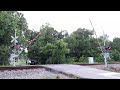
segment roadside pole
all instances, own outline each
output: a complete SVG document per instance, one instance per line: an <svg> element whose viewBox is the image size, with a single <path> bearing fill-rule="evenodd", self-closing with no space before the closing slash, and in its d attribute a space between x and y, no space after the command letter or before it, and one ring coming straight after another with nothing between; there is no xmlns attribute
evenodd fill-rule
<svg viewBox="0 0 120 90"><path fill-rule="evenodd" d="M15 35L14 46L17 46L16 45L16 28L15 30ZM16 48L14 47L14 56L16 53ZM15 61L15 57L13 61L14 61L14 64L12 65L16 66L15 63L16 65Z"/></svg>
<svg viewBox="0 0 120 90"><path fill-rule="evenodd" d="M96 38L100 48L104 58L105 66L106 68L107 66L107 53L105 49L105 44L107 37L106 35L106 38L103 30L103 35L104 47L104 51L101 45L100 44L99 40L98 40L96 32L94 28L90 19L89 20L94 32L95 32Z"/></svg>
<svg viewBox="0 0 120 90"><path fill-rule="evenodd" d="M104 50L104 55L103 53L104 57L105 67L107 67L107 56L106 58L107 54L106 56L106 50ZM103 35L104 47L105 49L105 44L107 37L106 38L103 30Z"/></svg>

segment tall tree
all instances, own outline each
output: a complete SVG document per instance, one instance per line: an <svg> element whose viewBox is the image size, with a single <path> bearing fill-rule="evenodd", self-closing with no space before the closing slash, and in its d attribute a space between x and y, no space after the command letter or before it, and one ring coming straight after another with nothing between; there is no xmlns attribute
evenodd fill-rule
<svg viewBox="0 0 120 90"><path fill-rule="evenodd" d="M10 40L11 42L11 34L12 36L14 32L14 28L15 30L17 26L17 22L16 19L11 15L12 14L7 11L1 11L0 14L0 53L1 51L0 56L0 64L8 64L8 59L10 54L9 51L9 47L11 43Z"/></svg>
<svg viewBox="0 0 120 90"><path fill-rule="evenodd" d="M120 38L114 38L112 44L111 44L113 49L115 49L120 52Z"/></svg>
<svg viewBox="0 0 120 90"><path fill-rule="evenodd" d="M34 44L30 46L28 53L28 56L30 59L37 60L37 62L42 64L49 63L63 63L63 62L65 59L65 55L67 52L67 44L62 40L59 41L58 34L59 33L55 30L54 29L54 28L49 26L49 24L46 25L41 27L40 32L41 33L40 36L39 36Z"/></svg>
<svg viewBox="0 0 120 90"><path fill-rule="evenodd" d="M29 39L29 35L28 37L27 34L28 36L29 31L27 25L26 19L24 18L23 14L16 11L1 11L0 14L0 40L1 44L0 42L0 47L4 48L2 47L6 48L6 50L5 48L6 52L4 53L8 53L7 50L8 52L9 50L9 45L10 47L12 43L10 41L12 40L11 36L14 36L15 30L16 29L17 34L19 43L23 44L25 46L26 43L25 42L23 38L22 32L26 33L25 34L25 39L26 37L27 36L27 39ZM5 46L2 46L3 45Z"/></svg>
<svg viewBox="0 0 120 90"><path fill-rule="evenodd" d="M65 56L68 52L69 54L69 49L67 47L67 43L66 43L62 40L57 40L55 44L53 45L55 45L55 49L53 50L52 55L51 62L49 63L56 64L61 64L66 62L66 60Z"/></svg>
<svg viewBox="0 0 120 90"><path fill-rule="evenodd" d="M70 48L70 52L69 56L75 57L79 59L81 57L79 56L86 55L84 56L89 56L89 53L88 53L91 47L90 42L90 37L92 37L93 33L93 31L88 30L84 28L78 28L78 30L73 32L70 36L66 37L65 41L68 43L68 47Z"/></svg>

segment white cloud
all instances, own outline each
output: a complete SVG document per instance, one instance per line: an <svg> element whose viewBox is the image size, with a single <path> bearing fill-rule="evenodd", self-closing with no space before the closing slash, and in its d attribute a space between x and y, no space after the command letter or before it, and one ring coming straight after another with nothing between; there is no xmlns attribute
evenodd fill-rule
<svg viewBox="0 0 120 90"><path fill-rule="evenodd" d="M89 17L91 19L94 27L96 31L98 36L102 35L102 31L105 30L103 31L109 35L109 39L112 39L114 37L120 37L119 31L120 29L120 11L18 11L23 13L28 23L29 28L32 29L39 31L40 27L47 22L49 22L51 26L55 28L58 31L62 30L66 30L70 33L76 30L80 27L90 29L92 29L91 25L89 21Z"/></svg>

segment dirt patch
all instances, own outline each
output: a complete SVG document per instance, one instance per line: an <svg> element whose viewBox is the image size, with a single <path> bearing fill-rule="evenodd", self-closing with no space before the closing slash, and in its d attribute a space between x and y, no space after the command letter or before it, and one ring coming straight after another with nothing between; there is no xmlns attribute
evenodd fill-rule
<svg viewBox="0 0 120 90"><path fill-rule="evenodd" d="M108 66L106 68L105 65L100 65L88 66L90 67L98 69L110 71L115 72L119 72L120 74L120 64L108 64Z"/></svg>

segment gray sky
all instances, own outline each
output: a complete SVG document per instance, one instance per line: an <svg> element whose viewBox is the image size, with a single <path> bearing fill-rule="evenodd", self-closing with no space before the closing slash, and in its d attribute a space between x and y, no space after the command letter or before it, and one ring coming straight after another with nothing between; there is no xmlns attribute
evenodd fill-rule
<svg viewBox="0 0 120 90"><path fill-rule="evenodd" d="M120 32L119 34L120 26L120 11L18 11L22 13L23 13L25 18L26 18L28 25L29 29L33 29L39 31L42 24L43 26L46 23L50 23L50 25L56 29L58 31L62 30L66 30L70 33L71 33L79 28L79 27L88 29L92 29L92 27L89 21L90 18L92 22L96 32L98 36L102 35L103 33L103 29L104 31L109 37L108 39L112 40L112 38L116 37L120 37Z"/></svg>

